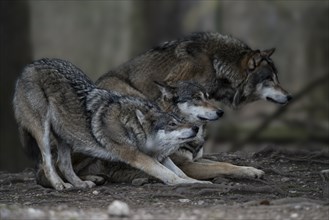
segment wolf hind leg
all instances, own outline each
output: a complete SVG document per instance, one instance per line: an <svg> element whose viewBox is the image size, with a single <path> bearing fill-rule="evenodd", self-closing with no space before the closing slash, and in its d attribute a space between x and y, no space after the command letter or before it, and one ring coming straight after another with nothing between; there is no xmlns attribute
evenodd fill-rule
<svg viewBox="0 0 329 220"><path fill-rule="evenodd" d="M35 134L35 138L40 150L42 161L42 168L46 177L49 181L51 186L57 190L62 190L66 188L71 188L72 186L73 185L64 182L58 175L55 168L52 159L50 141L50 126L49 117L46 117L43 128L37 129L36 130Z"/></svg>
<svg viewBox="0 0 329 220"><path fill-rule="evenodd" d="M253 167L245 166L239 166L228 163L214 161L202 158L201 157L198 161L202 162L203 163L207 163L211 164L215 163L218 167L221 166L227 166L228 169L229 167L229 173L228 171L227 175L231 175L239 177L259 178L261 178L264 176L265 172L259 169Z"/></svg>
<svg viewBox="0 0 329 220"><path fill-rule="evenodd" d="M187 161L180 165L180 168L189 176L196 179L202 180L207 179L211 179L217 177L221 175L228 175L232 176L243 177L260 178L264 175L264 171L251 167L243 166L239 166L228 163L209 160L201 158L195 161Z"/></svg>
<svg viewBox="0 0 329 220"><path fill-rule="evenodd" d="M77 176L73 169L71 158L71 150L69 145L62 140L59 140L58 147L58 153L57 164L59 169L68 182L70 182L74 187L81 188L91 188L95 186L96 184L89 180L83 181Z"/></svg>
<svg viewBox="0 0 329 220"><path fill-rule="evenodd" d="M36 178L37 184L41 185L44 187L53 187L50 183L49 179L46 178L44 170L42 167L42 160L40 150L39 148L36 140L30 132L24 127L20 125L19 124L18 129L21 143L25 152L29 158L33 160L36 171Z"/></svg>

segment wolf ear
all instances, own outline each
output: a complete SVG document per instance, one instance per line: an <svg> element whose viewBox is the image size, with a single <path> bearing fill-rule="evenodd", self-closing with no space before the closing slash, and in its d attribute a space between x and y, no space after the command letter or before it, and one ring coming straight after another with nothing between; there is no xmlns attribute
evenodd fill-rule
<svg viewBox="0 0 329 220"><path fill-rule="evenodd" d="M138 120L141 125L144 123L145 119L145 115L138 109L137 108L135 112Z"/></svg>
<svg viewBox="0 0 329 220"><path fill-rule="evenodd" d="M253 55L250 56L248 60L248 64L247 62L248 68L249 70L253 70L258 66L262 59L261 53L258 49L257 51L254 51Z"/></svg>
<svg viewBox="0 0 329 220"><path fill-rule="evenodd" d="M266 49L268 50L261 51L261 55L266 57L270 57L275 51L277 49L274 48L270 48L272 49Z"/></svg>
<svg viewBox="0 0 329 220"><path fill-rule="evenodd" d="M166 100L169 100L173 98L174 96L175 90L174 92L175 88L171 86L170 86L165 83L157 81L154 81L155 85L156 84L160 91L162 95L162 98Z"/></svg>
<svg viewBox="0 0 329 220"><path fill-rule="evenodd" d="M181 42L176 46L175 53L178 58L180 58L195 57L197 54L201 52L201 47L200 43L199 43L192 41L183 41L185 42Z"/></svg>

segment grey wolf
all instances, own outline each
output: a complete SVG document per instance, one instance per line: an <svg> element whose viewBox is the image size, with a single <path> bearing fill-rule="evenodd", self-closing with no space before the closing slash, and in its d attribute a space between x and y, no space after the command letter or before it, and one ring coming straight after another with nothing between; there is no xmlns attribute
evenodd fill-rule
<svg viewBox="0 0 329 220"><path fill-rule="evenodd" d="M223 115L223 111L209 100L209 95L204 88L194 81L180 81L173 85L168 85L162 82L155 82L161 93L161 96L156 101L160 108L168 112L173 112L181 117L190 123L197 124L200 128L196 138L192 141L182 144L177 151L173 153L170 157L174 163L184 171L188 176L203 179L209 179L217 176L223 174L248 177L261 177L264 173L263 171L250 167L236 166L228 163L214 162L210 165L209 160L202 159L204 139L204 130L205 124L209 121L213 121L218 119ZM111 181L120 182L131 182L132 178L145 177L141 172L131 169L118 163L113 163L98 161L89 158L76 162L75 167L80 176L85 176L99 174L103 174L108 177ZM120 88L123 88L124 83L121 82ZM120 81L116 81L116 87ZM130 88L127 84L124 86ZM139 96L138 93L132 93ZM129 91L133 91L131 88Z"/></svg>
<svg viewBox="0 0 329 220"><path fill-rule="evenodd" d="M138 92L154 100L161 95L153 81L164 81L168 83L176 82L184 80L193 80L198 82L204 87L211 98L234 107L238 107L247 103L262 99L280 104L285 104L293 97L280 86L276 67L270 57L274 53L275 49L262 50L253 50L243 42L235 38L211 32L200 32L192 34L180 39L164 43L128 61L117 68L108 72L102 76L97 80L96 84L102 88L115 88L116 91L121 91L125 94L129 94L129 91ZM122 82L129 85L129 87L122 86Z"/></svg>
<svg viewBox="0 0 329 220"><path fill-rule="evenodd" d="M242 41L232 37L211 32L199 32L187 36L177 40L166 42L130 60L99 78L96 83L101 88L119 91L125 94L142 96L154 100L161 96L161 92L152 81L159 81L171 84L181 81L188 80L193 80L198 82L204 87L210 98L225 104L233 108L240 108L245 104L260 100L264 100L280 104L284 104L288 103L292 96L280 86L277 69L270 56L274 53L275 49L259 50L254 50ZM249 168L240 169L225 163L213 163L208 160L204 160L201 158L197 161L193 159L183 165L178 165L187 175L200 179L205 179L212 178L219 174L236 174L242 176L253 176L258 177L264 174Z"/></svg>
<svg viewBox="0 0 329 220"><path fill-rule="evenodd" d="M161 96L156 101L156 102L162 110L169 113L173 113L182 117L184 121L197 125L199 129L197 136L191 141L180 145L177 151L170 155L170 158L181 161L184 158L197 157L202 151L204 140L204 126L207 121L214 121L218 119L223 115L223 111L210 101L209 97L204 88L194 81L181 81L173 85L168 85L162 82L154 82L161 92ZM82 159L78 159L75 165L76 170L81 174L88 175L94 175L105 171L106 176L112 176L113 171L113 167L118 166L118 164L114 165L113 163L103 162L95 162L92 158ZM116 81L116 86L123 88L127 87L129 91L134 91L126 85L119 81ZM130 94L131 95L139 96L138 91ZM132 178L128 177L123 182L128 182ZM85 171L91 169L91 166L93 171L87 172ZM122 176L127 176L125 170ZM109 169L105 169L107 165ZM85 168L79 168L83 166ZM123 179L121 176L119 179ZM97 165L91 164L96 163ZM88 165L83 165L87 163Z"/></svg>
<svg viewBox="0 0 329 220"><path fill-rule="evenodd" d="M57 190L74 187L94 187L94 183L90 181L82 181L73 170L71 158L71 152L93 157L109 161L119 161L141 170L167 184L175 184L205 182L192 179L188 177L167 157L176 150L178 146L193 139L198 134L198 127L188 123L183 123L181 119L175 115L163 112L155 103L136 97L124 96L119 93L97 88L83 72L68 61L56 59L40 59L26 66L17 82L13 102L15 115L18 125L23 146L27 148L38 148L41 156L41 168L51 186ZM57 161L59 169L63 176L69 183L64 182L57 172L52 161L51 144L52 139L56 139L58 156Z"/></svg>

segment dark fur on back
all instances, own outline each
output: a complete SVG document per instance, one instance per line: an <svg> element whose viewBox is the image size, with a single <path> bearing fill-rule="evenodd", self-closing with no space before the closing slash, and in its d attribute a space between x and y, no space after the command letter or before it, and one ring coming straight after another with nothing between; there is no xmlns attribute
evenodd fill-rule
<svg viewBox="0 0 329 220"><path fill-rule="evenodd" d="M112 78L119 76L130 83L136 89L140 91L148 97L154 100L160 95L153 81L158 81L175 82L185 80L195 80L205 87L212 98L230 105L239 105L242 103L234 103L234 97L238 89L245 89L239 87L244 86L243 82L248 78L247 69L247 60L257 52L241 41L232 37L211 32L198 32L177 40L166 42L132 59L106 74L101 77L96 83L101 87L106 89ZM240 102L247 102L249 98L246 93L243 97L239 98Z"/></svg>
<svg viewBox="0 0 329 220"><path fill-rule="evenodd" d="M172 41L163 43L145 53L157 51L163 52L165 51L174 49L178 57L188 56L195 56L199 53L206 53L210 57L214 58L219 57L223 58L225 62L235 64L239 61L236 57L241 57L251 50L248 45L241 41L235 38L226 35L222 35L218 33L208 32L196 32L177 40Z"/></svg>
<svg viewBox="0 0 329 220"><path fill-rule="evenodd" d="M60 59L56 59L45 58L38 60L35 61L31 64L26 67L30 67L32 66L38 70L53 69L55 70L67 79L67 80L81 98L85 96L90 91L95 88L95 86L93 82L89 79L83 71L76 66L69 62Z"/></svg>

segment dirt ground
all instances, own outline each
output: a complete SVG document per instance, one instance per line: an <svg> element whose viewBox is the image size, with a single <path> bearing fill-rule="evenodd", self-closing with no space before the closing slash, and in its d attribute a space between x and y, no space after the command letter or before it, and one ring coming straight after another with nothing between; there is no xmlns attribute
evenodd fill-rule
<svg viewBox="0 0 329 220"><path fill-rule="evenodd" d="M329 184L328 177L320 176L320 170L329 169L329 153L327 148L318 149L312 151L296 150L272 147L268 147L255 153L242 152L230 153L223 153L206 156L211 159L230 162L239 165L245 165L257 167L267 172L264 179L244 179L221 177L214 179L212 185L190 185L168 186L161 183L148 183L138 186L130 184L116 184L108 182L104 185L89 189L71 189L58 192L52 189L44 188L36 184L33 171L29 170L19 173L0 172L0 219L111 219L115 217L109 215L107 210L109 205L116 199L125 202L129 205L130 213L125 219L257 219L329 219Z"/></svg>

